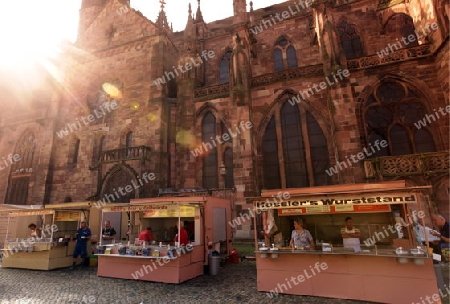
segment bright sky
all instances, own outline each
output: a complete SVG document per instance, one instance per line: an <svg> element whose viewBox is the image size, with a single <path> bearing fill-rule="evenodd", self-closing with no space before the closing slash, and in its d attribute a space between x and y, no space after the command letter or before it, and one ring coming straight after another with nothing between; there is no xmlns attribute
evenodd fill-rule
<svg viewBox="0 0 450 304"><path fill-rule="evenodd" d="M53 49L59 40L68 39L72 42L76 40L81 0L14 0L10 1L2 1L1 7L2 15L0 19L0 33L1 45L0 54L3 59L7 56L15 56L24 55L33 50L46 53ZM192 3L192 9L195 14L197 7L197 0L165 0L167 4L165 9L169 23L172 22L175 31L184 30L187 20L188 3ZM201 5L203 15L206 23L231 16L233 12L232 0L202 0ZM160 9L159 0L131 0L131 6L140 11L150 20L155 21ZM255 9L286 1L284 0L253 0ZM246 5L249 11L249 0Z"/></svg>
<svg viewBox="0 0 450 304"><path fill-rule="evenodd" d="M64 40L75 42L77 35L81 0L11 0L2 2L0 7L2 13L0 19L0 73L4 69L18 71L23 70L37 62L42 62L43 58L49 58L56 57L59 43ZM187 20L188 4L191 3L193 13L197 12L197 0L165 0L166 4L165 9L169 24L173 23L174 32L184 30ZM209 22L230 17L233 13L233 0L202 0L201 5L204 21ZM131 0L131 7L142 12L149 20L156 21L160 8L160 0ZM264 7L284 2L287 0L253 0L255 10ZM250 9L250 0L247 0L247 10Z"/></svg>

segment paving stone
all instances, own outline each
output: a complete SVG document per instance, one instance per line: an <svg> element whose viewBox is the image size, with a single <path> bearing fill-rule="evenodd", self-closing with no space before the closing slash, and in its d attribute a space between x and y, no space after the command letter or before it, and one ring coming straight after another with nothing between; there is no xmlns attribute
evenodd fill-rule
<svg viewBox="0 0 450 304"><path fill-rule="evenodd" d="M73 269L75 270L62 269L50 271L36 271L20 269L0 268L0 304L87 304L91 303L108 304L114 303L125 304L180 303L309 303L331 304L338 303L369 303L365 302L315 297L287 295L279 295L271 300L267 294L256 290L256 271L255 262L245 261L239 264L228 264L221 268L217 276L205 275L180 284L168 284L98 277L96 273L97 268L90 267Z"/></svg>

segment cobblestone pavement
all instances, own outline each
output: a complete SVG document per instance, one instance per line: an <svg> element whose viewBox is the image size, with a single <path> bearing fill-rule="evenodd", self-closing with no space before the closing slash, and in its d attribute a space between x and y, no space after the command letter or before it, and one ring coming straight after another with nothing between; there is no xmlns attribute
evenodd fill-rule
<svg viewBox="0 0 450 304"><path fill-rule="evenodd" d="M213 276L207 274L178 285L96 277L96 267L81 267L74 270L65 269L49 271L33 271L29 270L0 268L0 304L24 304L83 303L123 303L136 304L167 303L317 303L362 303L364 302L302 296L280 295L270 300L266 293L256 291L256 273L255 262L245 261L239 264L228 264L224 267L220 267L219 275Z"/></svg>

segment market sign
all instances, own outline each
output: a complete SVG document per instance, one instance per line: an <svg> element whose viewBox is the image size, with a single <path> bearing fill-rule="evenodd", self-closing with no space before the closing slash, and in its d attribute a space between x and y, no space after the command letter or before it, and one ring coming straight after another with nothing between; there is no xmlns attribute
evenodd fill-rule
<svg viewBox="0 0 450 304"><path fill-rule="evenodd" d="M333 206L309 206L297 208L287 208L278 210L278 216L288 216L306 214L334 213L344 212L347 213L356 213L385 212L391 212L391 205L335 205Z"/></svg>
<svg viewBox="0 0 450 304"><path fill-rule="evenodd" d="M119 206L104 208L103 209L104 212L118 212L137 211L143 211L164 210L178 210L179 206L177 205L144 205L132 206L127 205L123 206Z"/></svg>
<svg viewBox="0 0 450 304"><path fill-rule="evenodd" d="M10 216L24 216L41 215L52 214L55 212L52 210L40 210L38 211L29 211L11 212L10 213L9 212Z"/></svg>
<svg viewBox="0 0 450 304"><path fill-rule="evenodd" d="M260 210L276 209L297 208L305 206L313 206L317 208L317 210L326 210L320 212L330 212L326 208L322 209L320 208L323 207L337 206L339 211L346 212L346 209L350 210L350 206L390 205L395 204L414 203L418 203L417 194L408 192L402 193L390 193L388 194L384 193L376 195L336 195L334 198L331 194L325 197L321 196L309 197L301 197L297 198L293 197L288 200L282 200L277 197L267 198L264 200L260 200L254 201L255 209L259 211Z"/></svg>

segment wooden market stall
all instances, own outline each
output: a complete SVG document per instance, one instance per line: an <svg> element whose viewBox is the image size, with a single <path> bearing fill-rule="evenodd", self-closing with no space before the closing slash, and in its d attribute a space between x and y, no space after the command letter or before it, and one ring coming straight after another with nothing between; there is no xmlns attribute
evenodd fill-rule
<svg viewBox="0 0 450 304"><path fill-rule="evenodd" d="M40 270L49 270L58 268L69 267L72 265L72 256L75 245L75 235L81 221L89 221L89 211L91 207L91 202L73 202L75 203L54 204L46 205L44 209L34 210L24 209L14 210L8 212L7 238L4 245L2 267L18 268ZM28 224L35 223L41 235L36 238L30 237L28 230Z"/></svg>
<svg viewBox="0 0 450 304"><path fill-rule="evenodd" d="M255 225L262 224L268 234L263 242L258 243L258 235L255 234L258 291L305 295L387 303L414 303L427 296L439 295L431 254L415 235L412 227L419 222L424 226L429 217L429 209L428 202L422 192L427 191L428 187L407 187L404 181L397 181L375 184L359 184L316 187L301 189L287 189L264 191L261 197L253 199L256 214L261 212L260 223L255 217ZM286 246L290 241L292 228L290 221L301 219L314 239L314 247L307 250ZM361 250L343 247L339 229L345 224L344 218L352 216L355 226L360 228ZM397 228L388 230L389 225ZM271 231L266 227L276 227Z"/></svg>
<svg viewBox="0 0 450 304"><path fill-rule="evenodd" d="M103 209L102 218L107 220L110 213L119 212L125 215L121 231L127 222L128 239L122 242L99 247L98 262L98 276L169 283L180 283L204 274L204 265L208 265L208 250L214 248L224 254L228 253L231 249L231 228L228 223L231 219L231 209L229 200L213 197L163 197L161 198L149 198L132 200L130 205L123 205L110 206ZM175 242L174 238L184 224L189 236L189 245L181 246ZM150 244L139 242L137 238L140 231L145 229L151 227L153 234L153 240Z"/></svg>

